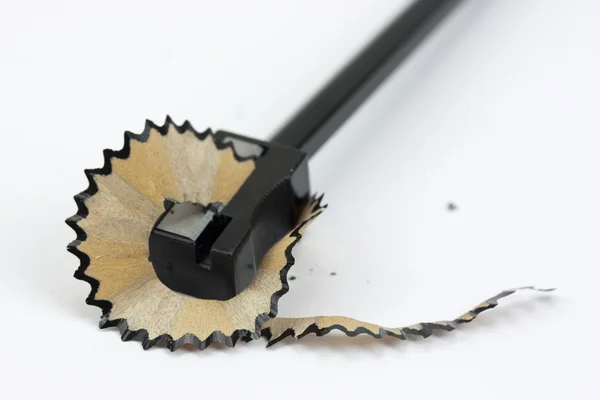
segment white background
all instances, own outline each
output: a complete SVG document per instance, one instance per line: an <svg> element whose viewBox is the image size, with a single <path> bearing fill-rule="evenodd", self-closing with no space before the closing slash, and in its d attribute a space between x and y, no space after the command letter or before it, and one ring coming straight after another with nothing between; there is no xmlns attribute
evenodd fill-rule
<svg viewBox="0 0 600 400"><path fill-rule="evenodd" d="M281 316L346 315L398 327L420 321L452 318L503 289L524 285L555 286L560 290L550 296L525 293L508 299L467 327L424 340L398 341L338 336L289 340L265 351L262 340L230 349L216 346L203 352L182 350L172 354L161 348L144 352L138 342L121 343L117 330L98 331L99 310L84 304L89 285L71 278L79 262L64 250L75 234L62 221L77 211L71 196L87 187L82 169L102 166L102 148L121 148L123 130L142 131L146 117L160 123L168 113L179 123L189 118L197 129L224 129L261 138L266 138L407 3L400 0L196 1L0 1L0 112L2 116L1 268L0 393L1 398L230 398L445 398L600 398L598 270L600 266L600 2L596 0L469 0L423 45L310 162L314 190L325 193L329 209L312 226L297 249L291 292L280 301ZM445 209L448 201L459 205L454 213Z"/></svg>

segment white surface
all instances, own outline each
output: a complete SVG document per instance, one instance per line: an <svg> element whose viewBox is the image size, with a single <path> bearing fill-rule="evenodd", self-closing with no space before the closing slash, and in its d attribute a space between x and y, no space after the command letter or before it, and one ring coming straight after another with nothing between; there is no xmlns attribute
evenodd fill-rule
<svg viewBox="0 0 600 400"><path fill-rule="evenodd" d="M63 249L74 236L63 220L76 211L71 196L87 187L82 169L102 165L102 148L121 148L123 130L141 131L146 117L161 123L167 113L180 123L189 118L196 128L219 128L265 138L280 124L399 9L401 1L171 1L103 2L2 0L0 18L0 108L2 115L2 242L0 392L2 398L62 397L67 398L311 398L507 398L600 399L597 295L600 261L600 118L600 3L596 0L470 0L410 59L315 158L310 166L315 190L324 191L330 206L297 248L292 291L280 301L281 316L348 315L393 326L453 317L503 289L522 285L557 286L560 290L550 297L527 293L510 298L469 326L425 340L407 341L310 337L265 350L262 340L231 349L212 347L203 352L154 350L143 352L138 342L121 343L117 331L98 331L99 309L84 305L89 286L71 277L78 261ZM456 213L445 210L448 201L458 204Z"/></svg>

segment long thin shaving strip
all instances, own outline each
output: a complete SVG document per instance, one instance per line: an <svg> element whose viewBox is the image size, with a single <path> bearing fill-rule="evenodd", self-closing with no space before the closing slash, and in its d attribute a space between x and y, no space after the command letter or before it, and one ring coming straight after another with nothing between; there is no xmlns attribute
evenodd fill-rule
<svg viewBox="0 0 600 400"><path fill-rule="evenodd" d="M481 303L466 313L452 320L419 323L404 327L394 328L388 328L378 325L359 321L348 317L338 316L325 316L302 318L275 318L268 321L263 325L262 335L267 338L269 347L290 336L299 339L313 332L318 336L323 336L334 330L338 330L352 337L362 334L367 334L375 338L382 338L386 336L391 336L403 340L407 339L407 335L420 336L424 338L431 336L434 330L453 331L458 325L470 322L483 312L497 306L499 299L509 296L520 290L532 290L542 292L549 292L555 289L542 289L529 286L504 291L493 297Z"/></svg>

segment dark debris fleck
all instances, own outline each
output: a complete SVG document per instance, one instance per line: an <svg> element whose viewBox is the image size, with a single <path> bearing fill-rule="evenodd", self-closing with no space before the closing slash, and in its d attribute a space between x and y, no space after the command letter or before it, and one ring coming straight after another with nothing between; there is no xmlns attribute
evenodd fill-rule
<svg viewBox="0 0 600 400"><path fill-rule="evenodd" d="M290 280L294 280L297 278L294 276L289 276L288 280L289 279Z"/></svg>
<svg viewBox="0 0 600 400"><path fill-rule="evenodd" d="M456 211L458 208L459 207L455 204L451 202L450 201L447 205L447 210L451 212Z"/></svg>
<svg viewBox="0 0 600 400"><path fill-rule="evenodd" d="M330 274L331 276L335 276L338 274L335 272L331 272Z"/></svg>

